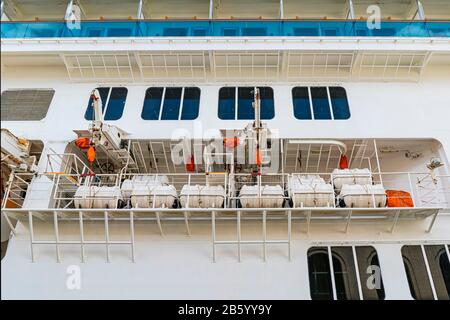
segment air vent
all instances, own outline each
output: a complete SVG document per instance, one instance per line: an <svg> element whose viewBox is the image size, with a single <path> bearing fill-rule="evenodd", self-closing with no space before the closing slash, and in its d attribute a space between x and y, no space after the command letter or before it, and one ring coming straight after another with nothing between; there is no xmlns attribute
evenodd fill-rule
<svg viewBox="0 0 450 320"><path fill-rule="evenodd" d="M3 92L1 96L1 121L36 121L44 119L46 115L55 92L53 89L37 89L33 90L25 89L19 89L17 90L8 90Z"/></svg>

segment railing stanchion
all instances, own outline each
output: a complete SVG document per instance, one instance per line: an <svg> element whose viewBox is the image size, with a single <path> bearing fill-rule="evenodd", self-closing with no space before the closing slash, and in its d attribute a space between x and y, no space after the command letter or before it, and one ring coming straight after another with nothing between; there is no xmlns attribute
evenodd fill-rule
<svg viewBox="0 0 450 320"><path fill-rule="evenodd" d="M240 209L237 213L237 237L238 257L238 261L241 262L241 212Z"/></svg>
<svg viewBox="0 0 450 320"><path fill-rule="evenodd" d="M57 262L60 263L60 259L59 240L59 234L58 219L58 215L57 211L55 211L53 212L54 224L55 240L56 254Z"/></svg>
<svg viewBox="0 0 450 320"><path fill-rule="evenodd" d="M105 235L106 253L106 257L108 264L110 261L110 256L109 239L110 241L109 233L109 229L108 212L106 211L104 211L104 223Z"/></svg>
<svg viewBox="0 0 450 320"><path fill-rule="evenodd" d="M80 234L80 238L81 256L81 260L83 264L85 261L85 257L84 238L84 229L83 216L83 212L81 211L79 211L79 220Z"/></svg>
<svg viewBox="0 0 450 320"><path fill-rule="evenodd" d="M292 224L292 213L290 209L288 212L288 255L289 261L292 261Z"/></svg>
<svg viewBox="0 0 450 320"><path fill-rule="evenodd" d="M31 258L32 262L35 262L34 247L34 236L33 221L32 212L28 210L29 229L30 241L31 254Z"/></svg>
<svg viewBox="0 0 450 320"><path fill-rule="evenodd" d="M211 212L212 226L212 243L213 259L214 264L216 261L216 225L215 226L216 220L215 215L215 211L213 211Z"/></svg>
<svg viewBox="0 0 450 320"><path fill-rule="evenodd" d="M263 214L263 250L263 260L266 261L267 255L267 243L266 245L267 237L267 228L266 223L267 213L264 209Z"/></svg>
<svg viewBox="0 0 450 320"><path fill-rule="evenodd" d="M134 222L134 212L132 211L130 211L130 232L131 250L131 255L132 261L134 264L135 260L135 241Z"/></svg>

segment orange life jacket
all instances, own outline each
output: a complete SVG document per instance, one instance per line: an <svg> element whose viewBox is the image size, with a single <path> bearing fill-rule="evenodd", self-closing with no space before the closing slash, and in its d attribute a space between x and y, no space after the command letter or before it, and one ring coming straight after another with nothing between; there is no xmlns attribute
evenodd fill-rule
<svg viewBox="0 0 450 320"><path fill-rule="evenodd" d="M96 151L95 148L96 147L90 146L87 152L87 155L88 161L92 163L95 159L96 155Z"/></svg>

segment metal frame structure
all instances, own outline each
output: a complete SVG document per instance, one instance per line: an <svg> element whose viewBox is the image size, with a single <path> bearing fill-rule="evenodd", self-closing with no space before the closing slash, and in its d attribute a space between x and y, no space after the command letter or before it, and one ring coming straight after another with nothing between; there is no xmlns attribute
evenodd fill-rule
<svg viewBox="0 0 450 320"><path fill-rule="evenodd" d="M253 209L244 208L236 209L229 208L205 209L190 208L172 209L163 208L145 209L82 209L19 209L3 208L2 212L13 233L17 234L10 219L16 219L28 224L32 261L35 261L34 245L55 245L57 262L61 260L59 249L63 245L79 245L81 249L81 260L85 261L84 249L86 245L104 245L106 252L106 262L111 260L109 248L116 245L128 245L130 249L131 260L135 262L135 223L142 221L152 221L156 222L161 235L163 236L162 221L183 221L188 235L191 235L190 222L207 221L211 222L213 261L216 261L216 245L237 245L238 260L241 261L241 245L262 245L264 262L267 257L267 244L287 244L289 261L292 256L292 225L294 221L304 223L305 227L304 234L310 235L310 227L313 221L319 222L324 220L341 222L344 226L342 233L349 232L349 222L383 221L393 223L390 229L383 228L384 232L394 232L393 226L401 220L410 221L412 217L416 219L424 219L432 215L432 221L428 224L427 232L431 232L435 219L440 212L450 212L439 208L384 208L380 209L362 208L350 210L343 208L297 208ZM242 240L242 232L241 223L243 221L262 221L262 240ZM109 226L109 221L120 221L129 223L130 235L130 241L112 241ZM217 240L216 226L219 221L237 221L237 239L227 240ZM33 223L33 216L42 221L52 221L54 225L54 239L35 240L35 227ZM79 224L80 236L78 240L60 240L58 224L61 221L71 221ZM104 240L89 241L85 240L84 226L91 221L99 221L104 223L105 236ZM268 240L267 225L268 221L287 221L287 238L282 240Z"/></svg>
<svg viewBox="0 0 450 320"><path fill-rule="evenodd" d="M147 81L153 81L157 83L164 83L175 77L182 82L191 82L202 83L235 80L257 83L262 82L266 83L268 78L273 79L277 82L293 82L297 81L322 82L345 81L377 81L381 80L418 82L433 53L426 51L384 51L342 50L338 51L314 50L301 51L297 50L261 50L231 51L219 50L173 51L169 52L157 51L130 51L95 53L59 53L66 68L70 80L75 82L100 81L143 83ZM194 40L201 43L205 40ZM238 39L234 42L238 43L242 39ZM206 43L214 41L210 39Z"/></svg>
<svg viewBox="0 0 450 320"><path fill-rule="evenodd" d="M114 53L61 53L60 56L65 65L69 79L76 82L93 81L116 81L135 82L135 77L131 59L129 53L122 53L116 52Z"/></svg>

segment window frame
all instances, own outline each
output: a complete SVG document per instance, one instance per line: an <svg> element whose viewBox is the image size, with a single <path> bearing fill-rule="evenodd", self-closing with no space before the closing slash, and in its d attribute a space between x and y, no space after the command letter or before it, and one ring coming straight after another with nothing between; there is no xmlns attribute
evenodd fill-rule
<svg viewBox="0 0 450 320"><path fill-rule="evenodd" d="M427 253L425 247L428 246L443 246L445 252L442 254L446 254L450 264L450 250L448 244L443 243L441 244L431 244L427 245L421 244L406 244L402 246L400 250L404 268L405 275L408 279L414 275L414 267L412 263L407 256L404 255L403 250L406 247L419 247L421 252L421 257L423 260L429 285L431 289L433 300L439 300L439 299L435 284L435 280L431 271L430 264ZM408 287L410 291L411 298L415 300L425 300L419 297L414 297L414 295L417 295L417 291L413 293L414 288L412 288L409 280L408 281ZM409 268L409 271L406 269ZM439 270L440 272L443 270Z"/></svg>
<svg viewBox="0 0 450 320"><path fill-rule="evenodd" d="M108 92L107 97L105 102L102 101L102 114L105 122L106 121L118 121L123 117L123 113L124 113L127 101L128 95L128 88L124 86L107 86L101 87L95 87L96 90L103 88L109 88ZM109 104L111 96L113 89L117 88L126 90L126 94L124 100L124 105L119 118L117 119L106 119L106 116L109 108ZM87 121L94 121L91 119L87 119L86 116L88 110L93 107L89 104L89 103L91 99L89 95L88 104L88 105L84 113L84 119ZM94 113L92 109L92 118L94 115Z"/></svg>
<svg viewBox="0 0 450 320"><path fill-rule="evenodd" d="M296 120L307 121L314 121L318 120L321 121L331 121L338 120L340 121L349 120L351 117L350 105L348 100L347 91L343 86L323 86L309 85L307 86L293 86L291 89L291 93L292 111L293 115ZM313 88L325 88L326 90L329 111L330 115L330 119L318 119L314 111L313 101L311 89ZM294 90L298 88L306 88L308 93L309 105L310 113L312 118L306 119L298 118L295 111L296 107L294 100ZM340 118L336 119L335 117L330 88L342 88L344 91L348 109L348 114L349 114L348 118Z"/></svg>
<svg viewBox="0 0 450 320"><path fill-rule="evenodd" d="M253 90L256 88L266 88L270 89L272 94L273 108L273 114L271 118L267 118L267 119L262 117L262 111L261 114L261 120L268 121L272 120L276 117L275 98L275 92L271 86L224 86L219 88L218 94L217 115L219 119L219 120L230 121L250 121L255 119L242 119L238 118L239 114L239 89L242 88L253 88ZM220 91L225 88L234 88L234 118L231 119L221 118L220 111ZM262 98L260 107L261 109L262 103Z"/></svg>
<svg viewBox="0 0 450 320"><path fill-rule="evenodd" d="M378 253L375 247L370 245L350 245L326 245L310 246L307 251L307 259L308 280L310 275L309 263L309 259L313 254L320 253L325 253L328 258L328 268L330 272L329 276L331 281L332 300L338 300L338 294L336 284L335 272L334 267L334 260L337 259L338 261L343 259L339 255L333 252L333 248L337 248L344 247L350 248L352 252L352 261L356 279L357 287L357 291L360 298L356 300L364 300L364 295L362 287L362 281L358 261L357 247L372 247L374 252L378 257ZM382 271L380 275L381 279L381 282L384 294L383 299L378 300L385 300L386 296L384 289ZM309 287L310 299L312 300L311 288L311 283L309 280ZM381 270L381 264L378 258L380 272ZM373 259L374 254L370 255L370 259ZM341 273L345 273L343 269ZM347 266L347 273L349 273ZM342 261L340 265L343 265Z"/></svg>
<svg viewBox="0 0 450 320"><path fill-rule="evenodd" d="M144 98L142 103L141 116L141 120L148 121L192 121L197 120L200 114L201 96L201 88L197 86L181 86L183 87L175 86L165 86L163 87L154 86L148 87L145 91ZM162 88L163 90L161 96L161 100L159 108L158 117L157 119L146 119L143 117L143 113L146 95L148 90L149 90L154 88ZM166 92L168 88L170 89L181 88L181 93L179 106L177 119L162 119L163 114L163 110L166 97ZM186 89L191 89L198 90L198 104L196 117L192 119L182 119L184 108L185 93Z"/></svg>

